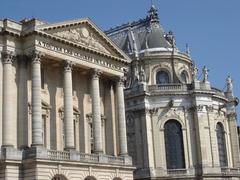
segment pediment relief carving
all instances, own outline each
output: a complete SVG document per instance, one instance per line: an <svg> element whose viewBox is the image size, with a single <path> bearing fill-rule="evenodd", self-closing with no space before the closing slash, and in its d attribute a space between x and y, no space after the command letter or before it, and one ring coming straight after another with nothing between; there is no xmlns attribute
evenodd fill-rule
<svg viewBox="0 0 240 180"><path fill-rule="evenodd" d="M81 26L83 27L77 27L73 28L73 27L64 28L64 30L55 32L52 33L52 35L65 39L84 46L96 50L103 52L107 54L111 54L110 53L100 42L95 34L85 26Z"/></svg>

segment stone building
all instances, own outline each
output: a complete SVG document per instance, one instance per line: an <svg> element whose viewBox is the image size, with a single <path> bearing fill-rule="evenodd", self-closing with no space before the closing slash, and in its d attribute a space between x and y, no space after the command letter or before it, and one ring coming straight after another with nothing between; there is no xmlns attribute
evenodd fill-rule
<svg viewBox="0 0 240 180"><path fill-rule="evenodd" d="M11 180L23 179L28 180L127 180L133 179L133 171L132 160L128 155L127 146L123 83L123 76L131 60L93 23L88 19L49 24L35 19L18 22L7 19L0 21L0 130L1 160L0 171L0 179Z"/></svg>
<svg viewBox="0 0 240 180"><path fill-rule="evenodd" d="M173 32L165 33L159 22L159 18L156 8L152 6L146 18L119 26L106 31L107 35L125 52L130 56L132 60L127 79L125 94L128 147L129 153L133 159L133 163L137 168L134 173L134 179L240 179L239 145L237 129L237 125L236 112L235 108L238 102L233 93L232 81L230 77L227 78L227 88L226 93L211 86L208 77L209 70L205 66L201 73L203 78L199 80L198 70L190 56L188 47L186 53L180 52L176 46L175 38Z"/></svg>

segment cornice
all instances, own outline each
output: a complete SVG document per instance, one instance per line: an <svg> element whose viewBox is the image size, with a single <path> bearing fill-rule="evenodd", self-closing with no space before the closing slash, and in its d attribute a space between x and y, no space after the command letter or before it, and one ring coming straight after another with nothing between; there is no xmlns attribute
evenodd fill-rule
<svg viewBox="0 0 240 180"><path fill-rule="evenodd" d="M94 24L90 18L83 18L85 19L80 19L76 20L61 22L63 23L58 23L42 25L37 26L37 30L44 31L50 30L63 28L66 27L70 27L82 24L88 24L104 41L106 43L111 47L112 47L117 54L124 57L124 59L121 59L125 61L130 64L131 60L120 48L115 45L110 38L108 38L106 34L102 32L102 31L95 23Z"/></svg>

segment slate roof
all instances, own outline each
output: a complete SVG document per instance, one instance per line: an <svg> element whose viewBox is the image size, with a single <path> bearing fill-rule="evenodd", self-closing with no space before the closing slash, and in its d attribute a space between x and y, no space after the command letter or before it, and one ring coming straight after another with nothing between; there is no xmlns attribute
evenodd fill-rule
<svg viewBox="0 0 240 180"><path fill-rule="evenodd" d="M172 48L172 45L166 40L164 31L159 22L159 18L158 15L157 10L153 5L147 14L146 18L135 21L113 28L110 29L104 32L110 37L115 44L116 44L126 53L130 55L132 54L141 52L142 50L156 48L165 48L167 49Z"/></svg>

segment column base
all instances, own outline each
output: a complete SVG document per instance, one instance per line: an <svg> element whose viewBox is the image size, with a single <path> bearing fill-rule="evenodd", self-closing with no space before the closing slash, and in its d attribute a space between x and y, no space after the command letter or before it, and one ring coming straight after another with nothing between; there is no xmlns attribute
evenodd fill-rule
<svg viewBox="0 0 240 180"><path fill-rule="evenodd" d="M124 157L128 157L129 156L128 153L120 153L119 156Z"/></svg>
<svg viewBox="0 0 240 180"><path fill-rule="evenodd" d="M31 147L43 147L43 144L31 144Z"/></svg>
<svg viewBox="0 0 240 180"><path fill-rule="evenodd" d="M14 145L2 145L1 148L14 148Z"/></svg>
<svg viewBox="0 0 240 180"><path fill-rule="evenodd" d="M74 147L66 147L65 146L64 151L75 151L77 149Z"/></svg>
<svg viewBox="0 0 240 180"><path fill-rule="evenodd" d="M103 154L103 151L93 151L94 154Z"/></svg>

